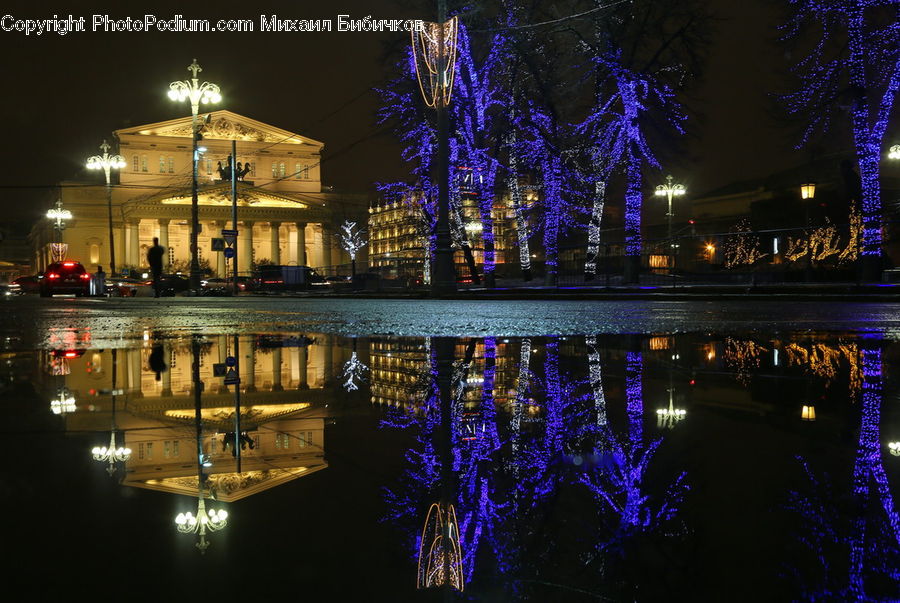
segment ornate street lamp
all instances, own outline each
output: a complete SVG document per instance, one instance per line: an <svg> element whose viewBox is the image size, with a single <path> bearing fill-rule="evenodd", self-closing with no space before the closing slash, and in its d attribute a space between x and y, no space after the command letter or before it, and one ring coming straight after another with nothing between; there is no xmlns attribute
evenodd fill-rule
<svg viewBox="0 0 900 603"><path fill-rule="evenodd" d="M62 208L62 199L58 197L55 207L48 210L46 214L47 218L55 221L54 227L57 241L51 244L51 251L52 261L61 261L65 259L67 250L67 246L62 239L62 231L66 228L65 221L73 218L72 213L68 210Z"/></svg>
<svg viewBox="0 0 900 603"><path fill-rule="evenodd" d="M109 447L93 447L92 454L94 460L100 462L108 461L109 465L106 470L110 476L114 475L116 471L115 462L125 462L130 459L132 450L126 447L117 447L116 442L116 429L111 430Z"/></svg>
<svg viewBox="0 0 900 603"><path fill-rule="evenodd" d="M664 427L671 429L686 417L686 410L674 407L674 400L673 398L674 388L670 386L669 390L669 399L668 408L657 409L656 413L658 420L657 425L660 429Z"/></svg>
<svg viewBox="0 0 900 603"><path fill-rule="evenodd" d="M668 237L670 248L670 270L674 271L675 243L673 236L673 220L674 216L673 207L673 197L686 194L686 188L681 184L673 184L673 176L670 175L666 177L666 184L657 186L655 192L655 196L664 196L667 198L668 208L666 213L668 225Z"/></svg>
<svg viewBox="0 0 900 603"><path fill-rule="evenodd" d="M190 276L190 287L196 291L200 289L200 270L198 250L199 216L198 197L198 167L199 153L197 143L201 137L199 132L201 125L198 119L199 104L217 103L221 101L220 89L218 85L207 82L200 84L197 75L202 71L195 58L188 69L192 74L192 79L172 82L168 94L170 100L182 102L189 99L192 112L192 195L191 218L190 251L191 255Z"/></svg>
<svg viewBox="0 0 900 603"><path fill-rule="evenodd" d="M69 390L64 387L57 391L57 398L51 400L51 410L53 414L62 415L76 411L76 400Z"/></svg>
<svg viewBox="0 0 900 603"><path fill-rule="evenodd" d="M452 94L457 47L458 20L457 16L447 19L446 0L438 0L438 22L425 22L421 31L412 31L412 44L418 81L425 105L436 109L438 147L437 160L438 198L435 234L434 274L431 282L433 296L456 290L456 281L451 244L449 209L449 123L447 111Z"/></svg>
<svg viewBox="0 0 900 603"><path fill-rule="evenodd" d="M103 155L95 155L88 158L86 166L88 169L104 171L107 193L108 219L108 231L110 251L110 275L114 275L116 270L115 265L115 256L113 222L111 178L111 169L122 169L127 165L125 159L120 155L109 155L108 152L110 148L105 139L100 146Z"/></svg>
<svg viewBox="0 0 900 603"><path fill-rule="evenodd" d="M177 514L175 521L178 532L190 534L199 534L199 541L195 545L203 554L210 544L206 540L207 529L211 532L217 531L226 527L228 514L225 510L218 511L214 509L206 510L205 501L202 490L202 480L198 489L198 507L196 516L190 512Z"/></svg>
<svg viewBox="0 0 900 603"><path fill-rule="evenodd" d="M900 145L894 145L889 148L888 158L896 160L900 159Z"/></svg>
<svg viewBox="0 0 900 603"><path fill-rule="evenodd" d="M888 447L891 455L896 456L900 456L900 441L888 442ZM897 151L900 152L900 150Z"/></svg>

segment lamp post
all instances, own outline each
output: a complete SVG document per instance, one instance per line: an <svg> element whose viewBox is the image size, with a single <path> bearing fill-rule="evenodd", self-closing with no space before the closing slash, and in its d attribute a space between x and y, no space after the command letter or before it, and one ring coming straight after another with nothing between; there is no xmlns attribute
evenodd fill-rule
<svg viewBox="0 0 900 603"><path fill-rule="evenodd" d="M107 473L112 477L116 471L115 462L125 462L129 460L131 456L131 449L126 447L117 447L116 442L116 420L115 416L116 408L116 396L120 393L117 389L116 377L117 371L117 349L111 350L112 356L112 374L111 391L112 409L110 442L108 447L101 447L97 446L92 449L92 455L94 460L100 462L108 461Z"/></svg>
<svg viewBox="0 0 900 603"><path fill-rule="evenodd" d="M888 158L895 160L900 160L900 145L894 145L889 148Z"/></svg>
<svg viewBox="0 0 900 603"><path fill-rule="evenodd" d="M227 526L228 511L211 509L207 513L201 485L198 492L198 507L196 516L190 512L178 514L175 519L176 527L180 533L198 533L200 538L195 546L204 554L209 545L205 537L207 531L217 531Z"/></svg>
<svg viewBox="0 0 900 603"><path fill-rule="evenodd" d="M436 110L437 132L437 164L438 198L435 231L434 273L431 284L432 295L436 296L457 290L450 229L449 188L449 124L447 112L452 94L457 44L458 18L454 17L447 19L447 0L438 0L438 23L425 22L423 31L412 31L412 42L419 85L426 105Z"/></svg>
<svg viewBox="0 0 900 603"><path fill-rule="evenodd" d="M657 186L655 192L655 196L664 196L667 198L668 208L666 213L668 226L668 238L670 249L670 270L674 275L675 253L675 243L673 239L673 219L674 215L673 208L673 197L686 194L686 188L680 184L673 184L673 176L669 174L666 178L666 184Z"/></svg>
<svg viewBox="0 0 900 603"><path fill-rule="evenodd" d="M65 221L73 218L72 214L69 210L63 209L61 198L58 198L54 208L49 209L46 214L47 218L55 221L54 227L57 234L58 241L56 242L62 243L62 231L65 227Z"/></svg>
<svg viewBox="0 0 900 603"><path fill-rule="evenodd" d="M816 182L809 181L801 185L800 189L802 202L804 201L804 207L806 236L807 258L805 270L805 278L806 282L811 282L812 278L812 236L809 211L809 205L815 197L816 187Z"/></svg>
<svg viewBox="0 0 900 603"><path fill-rule="evenodd" d="M192 194L191 217L190 250L191 255L190 276L190 287L195 291L200 289L200 271L198 249L199 216L198 199L198 175L197 171L199 155L197 142L200 138L200 124L198 118L199 104L216 103L221 101L220 89L218 85L207 82L200 84L197 75L203 70L194 59L188 69L192 74L192 79L172 82L168 94L169 98L175 101L189 100L192 112Z"/></svg>
<svg viewBox="0 0 900 603"><path fill-rule="evenodd" d="M677 423L683 420L686 416L686 410L674 407L674 385L671 371L669 376L668 399L668 407L657 409L658 427L660 428L667 427L665 428L673 429Z"/></svg>
<svg viewBox="0 0 900 603"><path fill-rule="evenodd" d="M105 139L100 146L103 155L95 155L88 158L86 166L88 169L97 170L101 169L104 171L107 193L108 223L108 229L110 256L110 276L114 275L116 271L115 260L114 238L112 205L111 172L112 169L123 169L126 165L125 159L120 155L109 155L108 152L110 148Z"/></svg>

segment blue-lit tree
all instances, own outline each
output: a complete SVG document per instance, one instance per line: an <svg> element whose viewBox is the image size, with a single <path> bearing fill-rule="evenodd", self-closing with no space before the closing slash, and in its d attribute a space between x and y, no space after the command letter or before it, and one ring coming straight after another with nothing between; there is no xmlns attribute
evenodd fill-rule
<svg viewBox="0 0 900 603"><path fill-rule="evenodd" d="M481 235L483 246L483 269L486 285L493 286L495 267L495 245L492 210L496 194L499 165L497 158L502 148L503 139L498 132L498 117L504 114L509 98L503 94L502 83L504 64L507 54L507 43L502 33L495 33L490 38L484 58L476 61L466 28L461 25L458 37L458 62L455 97L452 113L455 119L455 136L458 164L471 169L471 187L477 198L481 224Z"/></svg>
<svg viewBox="0 0 900 603"><path fill-rule="evenodd" d="M617 433L607 420L605 410L606 399L604 393L595 341L591 337L589 343L589 368L591 376L591 387L597 410L595 455L603 460L596 469L582 473L580 480L591 492L596 502L600 523L596 546L588 557L589 562L601 557L603 568L616 559L628 558L627 549L643 535L666 533L676 533L677 518L682 501L688 489L685 473L678 474L666 487L655 488L646 475L662 441L661 438L646 440L643 433L643 360L641 352L629 352L626 357L625 378L625 402L628 425L627 433Z"/></svg>
<svg viewBox="0 0 900 603"><path fill-rule="evenodd" d="M782 29L785 40L809 50L793 67L799 82L797 90L784 96L788 112L805 120L806 126L800 145L807 143L813 136L828 131L836 119L849 119L862 185L861 211L863 223L862 246L863 266L869 277L882 252L882 205L880 195L879 167L884 139L900 88L900 8L896 0L787 0L792 14Z"/></svg>
<svg viewBox="0 0 900 603"><path fill-rule="evenodd" d="M589 147L605 182L611 174L622 173L625 183L624 228L625 232L626 280L636 281L642 246L642 214L646 166L660 168L658 154L664 143L671 145L673 137L684 133L685 110L675 94L699 69L706 44L708 21L705 6L693 0L635 0L593 14L589 29L573 29L595 71L595 103L591 112L579 125L579 131L590 139ZM604 3L595 0L598 8Z"/></svg>
<svg viewBox="0 0 900 603"><path fill-rule="evenodd" d="M860 429L851 481L852 488L849 500L841 500L830 483L811 468L809 461L800 460L809 483L805 492L795 491L790 493L788 508L800 516L797 538L810 557L796 561L788 567L788 572L796 581L804 600L837 600L880 601L900 599L900 520L883 464L881 433L881 408L883 403L881 350L875 345L863 349L861 362L863 378L860 400Z"/></svg>

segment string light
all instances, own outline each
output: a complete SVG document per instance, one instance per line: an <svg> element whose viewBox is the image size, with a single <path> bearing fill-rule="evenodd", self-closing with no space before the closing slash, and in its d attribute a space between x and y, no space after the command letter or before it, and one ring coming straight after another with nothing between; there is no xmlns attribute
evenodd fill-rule
<svg viewBox="0 0 900 603"><path fill-rule="evenodd" d="M896 42L896 22L892 19L881 19L881 12L871 8L878 5L868 0L851 0L847 2L835 3L824 0L790 0L794 11L786 24L782 26L783 39L798 41L807 27L815 28L817 40L796 64L794 70L800 81L798 89L784 97L788 112L805 117L807 126L799 144L807 144L815 133L829 131L834 115L849 113L862 188L862 256L880 256L882 247L880 183L879 177L881 149L900 86L900 47ZM835 99L824 108L822 99Z"/></svg>

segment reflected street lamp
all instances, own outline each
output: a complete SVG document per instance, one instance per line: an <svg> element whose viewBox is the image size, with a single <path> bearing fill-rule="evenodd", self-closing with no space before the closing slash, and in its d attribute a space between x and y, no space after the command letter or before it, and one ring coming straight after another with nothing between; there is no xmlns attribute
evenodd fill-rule
<svg viewBox="0 0 900 603"><path fill-rule="evenodd" d="M198 175L197 171L199 156L197 142L201 137L199 132L201 125L198 119L199 104L216 103L221 101L220 89L218 85L207 82L200 84L197 75L203 70L194 59L188 69L193 74L190 80L177 81L170 84L168 95L171 100L182 102L187 99L191 104L192 118L192 194L191 217L190 250L191 257L190 274L190 287L195 291L200 290L201 280L198 250L199 217L198 198Z"/></svg>
<svg viewBox="0 0 900 603"><path fill-rule="evenodd" d="M122 169L127 165L124 158L120 155L109 155L107 151L111 148L104 139L100 147L102 151L102 155L95 155L88 158L86 166L88 169L104 171L107 193L108 219L108 231L110 251L110 275L114 275L116 270L115 265L115 257L112 204L111 173L111 169Z"/></svg>
<svg viewBox="0 0 900 603"><path fill-rule="evenodd" d="M108 461L109 465L106 470L109 475L113 476L116 471L115 462L125 462L130 459L132 450L126 447L116 447L116 429L111 430L109 447L94 447L92 450L93 460L100 462Z"/></svg>
<svg viewBox="0 0 900 603"><path fill-rule="evenodd" d="M203 554L209 545L205 538L207 530L211 532L217 531L227 526L228 511L211 509L207 513L201 485L198 494L198 509L195 517L191 512L177 514L175 521L178 532L187 534L198 533L201 539L195 545Z"/></svg>
<svg viewBox="0 0 900 603"><path fill-rule="evenodd" d="M888 154L888 158L891 159L896 160L900 159L900 144L891 146Z"/></svg>
<svg viewBox="0 0 900 603"><path fill-rule="evenodd" d="M896 456L900 456L900 441L888 442L888 447L891 455ZM900 150L897 151L900 152Z"/></svg>
<svg viewBox="0 0 900 603"><path fill-rule="evenodd" d="M669 388L669 399L668 408L657 409L656 413L658 419L657 426L661 428L665 427L670 429L674 428L676 424L683 420L686 416L686 410L674 407L673 393L673 389Z"/></svg>
<svg viewBox="0 0 900 603"><path fill-rule="evenodd" d="M671 263L670 270L674 271L675 243L673 239L673 219L674 215L673 206L673 197L686 194L686 188L681 184L674 184L672 175L666 176L666 184L657 186L655 192L655 196L664 196L667 198L668 208L666 213L668 224L668 238L670 247Z"/></svg>

